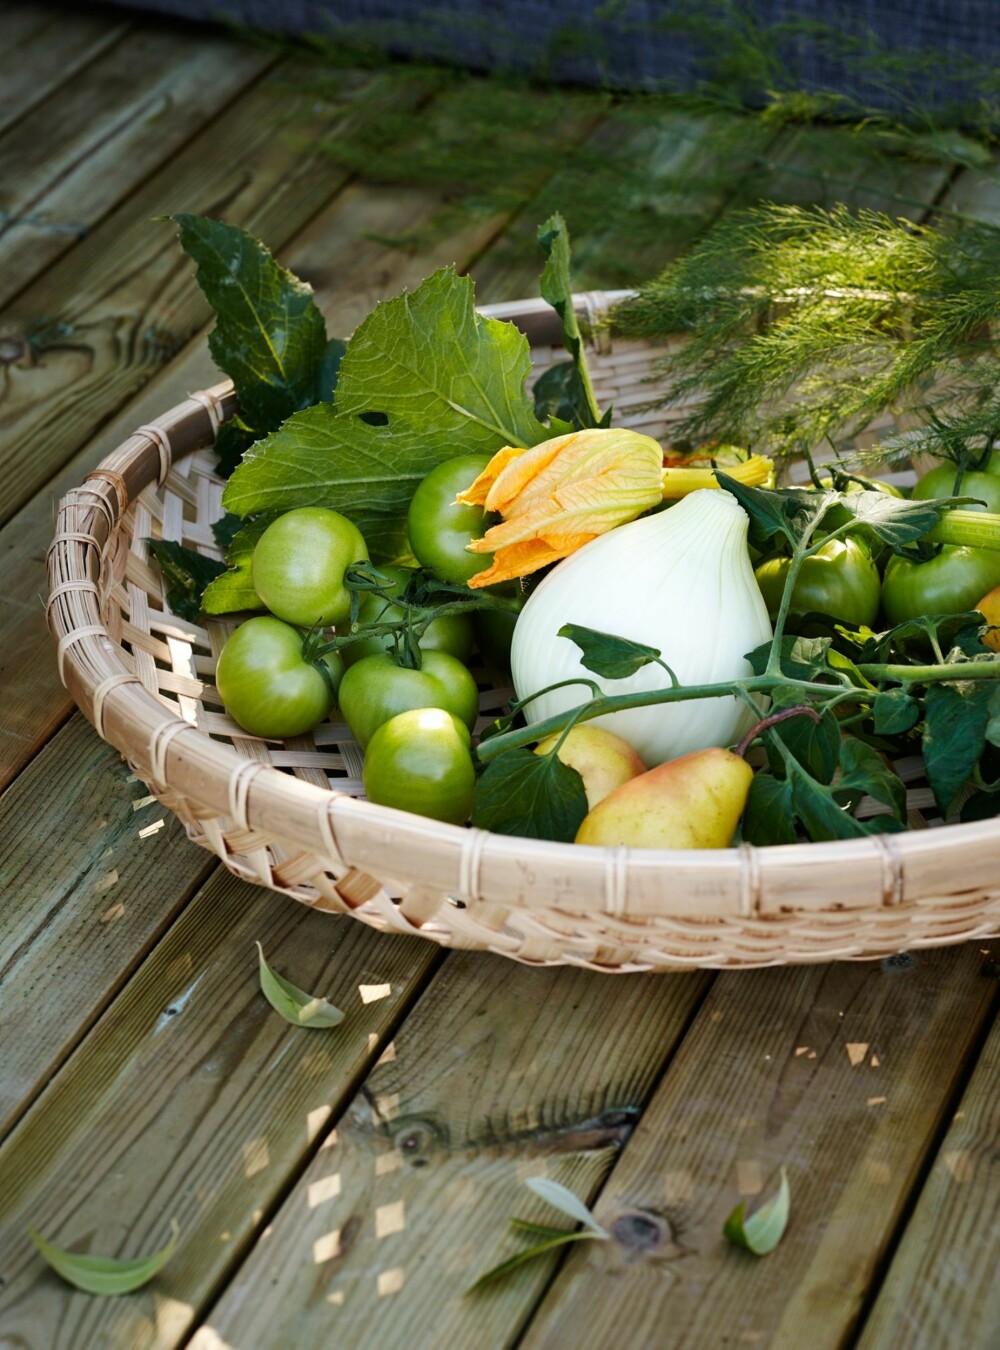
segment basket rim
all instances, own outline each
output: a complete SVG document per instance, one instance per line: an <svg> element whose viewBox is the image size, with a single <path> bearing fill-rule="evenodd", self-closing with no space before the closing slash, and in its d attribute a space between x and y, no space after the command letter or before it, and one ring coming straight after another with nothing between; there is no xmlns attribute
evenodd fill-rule
<svg viewBox="0 0 1000 1350"><path fill-rule="evenodd" d="M906 908L946 896L959 900L991 893L1000 869L1000 819L834 841L712 850L629 849L579 845L493 834L479 829L448 825L304 782L270 765L259 764L241 791L241 824L263 829L277 811L292 840L364 872L384 872L386 846L411 851L406 876L411 883L437 887L465 901L495 903L528 910L535 887L560 877L559 894L546 902L569 913L603 912L627 921L661 918L767 918ZM146 752L139 767L148 773L152 787L178 790L221 815L231 814L234 782L245 780L249 759L166 709L129 668L101 618L97 585L109 545L131 500L154 481L165 482L173 461L210 444L223 420L236 408L231 380L190 396L132 434L59 503L57 532L49 551L49 626L56 640L62 681L102 737L136 762L135 735L139 734ZM818 868L837 876L853 869L858 894L829 904L814 894ZM538 302L482 308L528 326L542 313ZM973 867L960 886L944 880L959 855ZM593 315L609 292L578 297L579 308ZM705 892L704 902L692 903L690 888ZM923 875L914 890L913 866Z"/></svg>

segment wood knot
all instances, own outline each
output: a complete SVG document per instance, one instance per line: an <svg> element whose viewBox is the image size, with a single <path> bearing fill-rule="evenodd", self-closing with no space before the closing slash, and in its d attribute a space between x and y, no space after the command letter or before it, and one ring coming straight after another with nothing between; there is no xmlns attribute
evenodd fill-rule
<svg viewBox="0 0 1000 1350"><path fill-rule="evenodd" d="M622 1247L630 1251L654 1251L673 1241L673 1236L668 1222L660 1216L642 1211L635 1211L622 1215L614 1221L611 1231L614 1238Z"/></svg>
<svg viewBox="0 0 1000 1350"><path fill-rule="evenodd" d="M442 1122L425 1117L415 1117L394 1122L392 1139L393 1145L409 1165L416 1168L426 1166L438 1152L448 1151L450 1141L447 1126Z"/></svg>
<svg viewBox="0 0 1000 1350"><path fill-rule="evenodd" d="M23 360L29 354L29 347L27 341L22 337L14 335L0 336L0 364L11 365Z"/></svg>

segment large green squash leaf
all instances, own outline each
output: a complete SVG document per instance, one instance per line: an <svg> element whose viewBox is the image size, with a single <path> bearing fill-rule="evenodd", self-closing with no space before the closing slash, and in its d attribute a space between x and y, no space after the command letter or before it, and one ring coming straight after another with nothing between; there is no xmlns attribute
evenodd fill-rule
<svg viewBox="0 0 1000 1350"><path fill-rule="evenodd" d="M293 415L278 430L251 448L227 485L223 504L239 516L316 504L339 510L359 526L375 558L398 556L406 548L405 511L416 486L435 465L455 455L537 444L552 434L536 418L524 386L531 369L528 342L515 326L476 315L472 281L445 267L415 290L378 305L356 331L341 362L334 406L320 404Z"/></svg>

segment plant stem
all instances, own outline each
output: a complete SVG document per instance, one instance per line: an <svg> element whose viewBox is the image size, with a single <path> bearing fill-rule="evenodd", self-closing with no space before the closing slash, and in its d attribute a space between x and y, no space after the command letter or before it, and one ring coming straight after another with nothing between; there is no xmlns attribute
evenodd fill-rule
<svg viewBox="0 0 1000 1350"><path fill-rule="evenodd" d="M877 688L865 689L852 686L849 692L837 685L824 685L788 677L779 670L776 675L769 672L737 681L636 692L629 694L596 696L589 703L521 728L513 729L488 738L477 747L476 755L481 763L487 763L506 750L533 744L563 730L568 721L583 722L606 714L635 708L715 697L738 697L755 693L767 694L777 687L800 690L807 696L828 695L822 702L842 702L848 692L854 702L871 703L881 690ZM857 665L857 671L873 681L894 681L904 686L986 679L1000 679L1000 660L981 659L977 661L921 666L872 664Z"/></svg>
<svg viewBox="0 0 1000 1350"><path fill-rule="evenodd" d="M939 665L908 665L858 664L856 668L865 677L874 680L890 680L905 685L915 685L945 682L962 682L971 680L1000 679L1000 660L984 658L983 659ZM858 690L859 695L873 694L878 691Z"/></svg>
<svg viewBox="0 0 1000 1350"><path fill-rule="evenodd" d="M1000 550L1000 515L980 511L956 509L945 512L941 518L923 537L927 542Z"/></svg>

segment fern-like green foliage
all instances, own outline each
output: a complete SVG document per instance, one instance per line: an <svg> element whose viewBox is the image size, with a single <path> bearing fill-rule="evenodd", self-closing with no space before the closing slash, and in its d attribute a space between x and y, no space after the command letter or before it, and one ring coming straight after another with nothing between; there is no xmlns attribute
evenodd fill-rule
<svg viewBox="0 0 1000 1350"><path fill-rule="evenodd" d="M996 323L1000 320L1000 228L969 220L922 227L869 210L805 208L765 204L730 216L611 317L617 332L654 339L686 332L690 339L663 367L668 402L705 394L677 431L692 439L738 440L777 454L803 454L830 440L853 438L887 409L907 415L917 429L907 434L906 448L954 456L976 448L1000 433L1000 366L997 361Z"/></svg>

